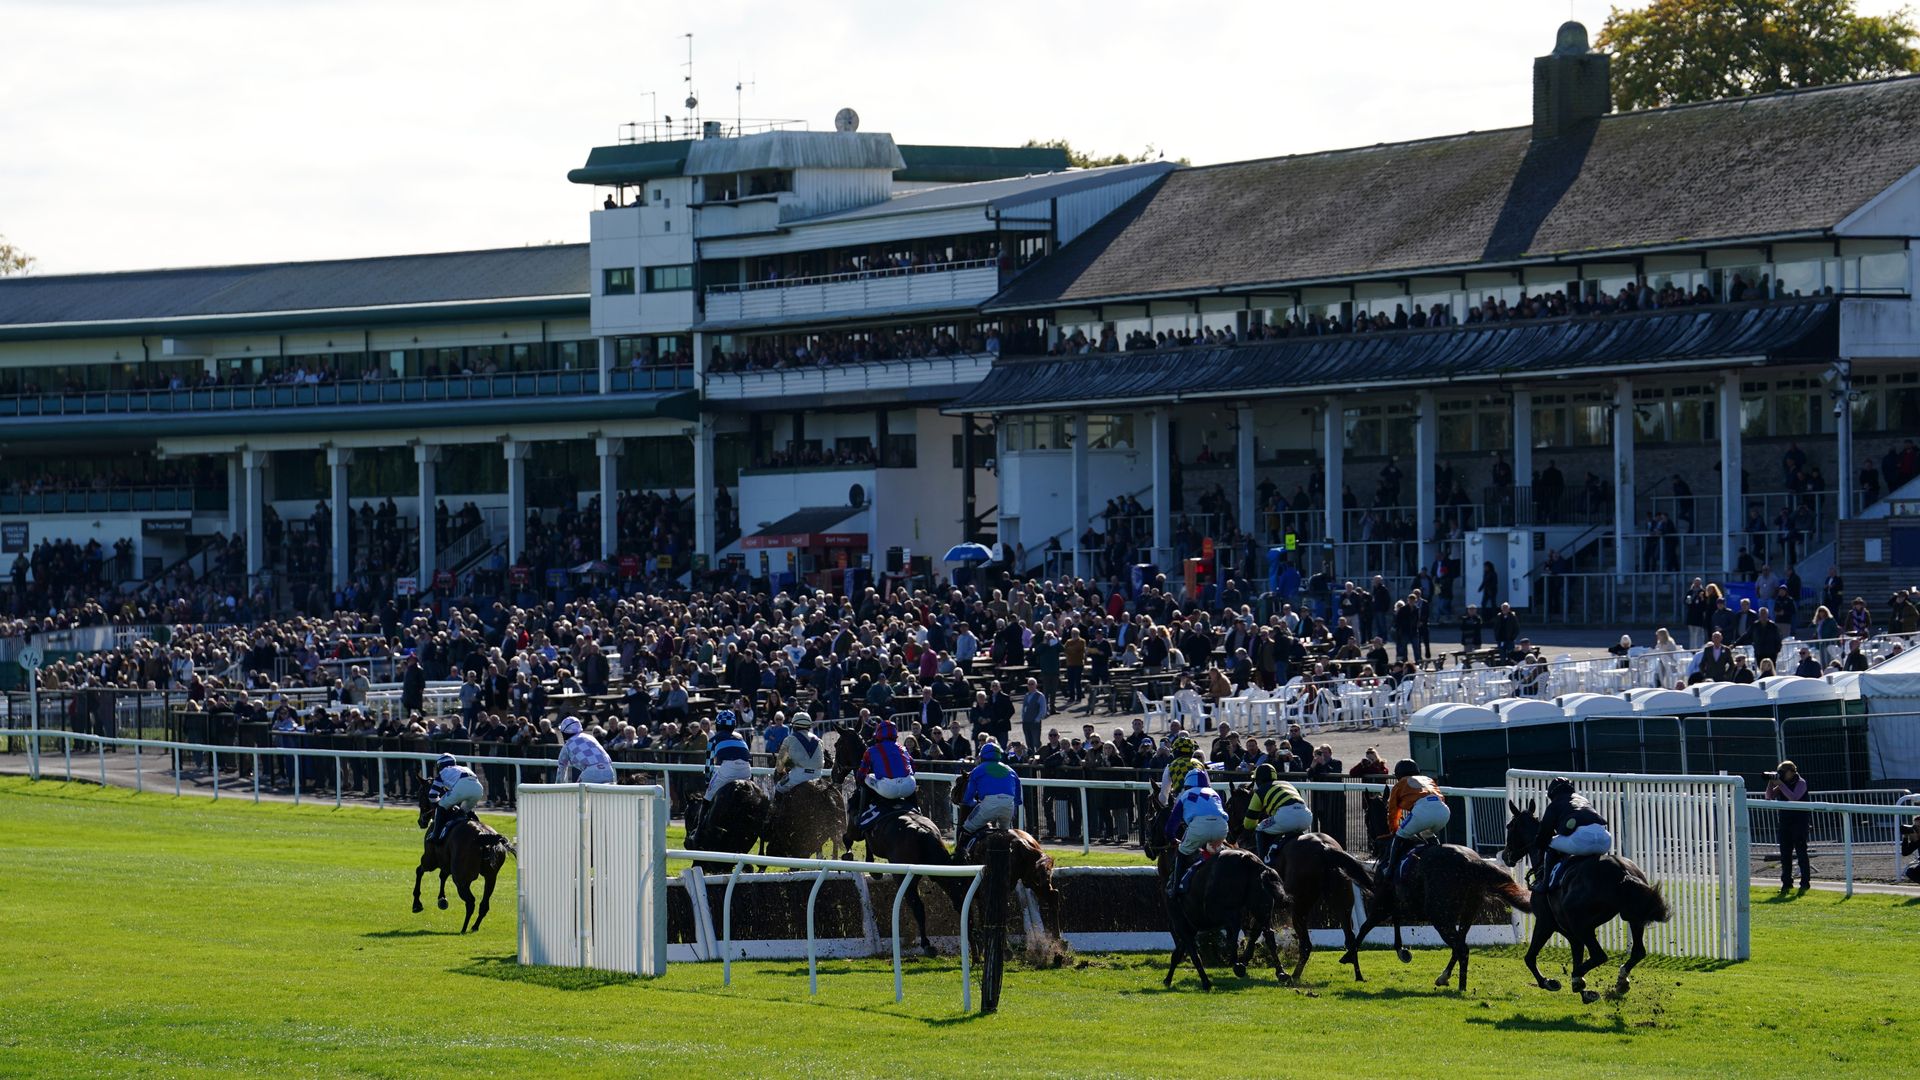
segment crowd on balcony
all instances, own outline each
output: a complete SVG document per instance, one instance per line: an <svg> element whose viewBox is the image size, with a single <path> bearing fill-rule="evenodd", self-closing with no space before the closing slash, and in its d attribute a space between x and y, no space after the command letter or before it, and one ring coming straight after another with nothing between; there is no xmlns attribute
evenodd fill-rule
<svg viewBox="0 0 1920 1080"><path fill-rule="evenodd" d="M879 361L948 357L982 353L999 355L1001 343L997 329L990 324L952 328L905 327L888 330L873 330L769 336L750 339L745 349L728 352L716 345L711 358L710 372L737 372L828 367Z"/></svg>
<svg viewBox="0 0 1920 1080"><path fill-rule="evenodd" d="M918 241L904 240L891 243L904 246L855 248L760 257L749 260L747 289L831 277L855 278L942 271L961 264L1001 259L1002 249L997 239L978 236Z"/></svg>
<svg viewBox="0 0 1920 1080"><path fill-rule="evenodd" d="M1515 322L1533 319L1611 314L1716 304L1722 302L1704 283L1690 292L1670 284L1655 288L1629 281L1616 292L1598 291L1591 297L1559 291L1522 296L1516 303L1489 295L1457 316L1447 304L1414 305L1410 312L1405 303L1395 302L1393 311L1369 310L1360 302L1352 316L1321 312L1288 316L1283 322L1250 324L1242 336L1231 326L1153 331L1133 330L1123 338L1109 325L1093 337L1078 329L1056 341L1046 352L1057 355L1201 347L1227 347L1242 343L1306 337ZM1765 275L1755 284L1736 274L1729 283L1727 302L1788 298L1776 281Z"/></svg>

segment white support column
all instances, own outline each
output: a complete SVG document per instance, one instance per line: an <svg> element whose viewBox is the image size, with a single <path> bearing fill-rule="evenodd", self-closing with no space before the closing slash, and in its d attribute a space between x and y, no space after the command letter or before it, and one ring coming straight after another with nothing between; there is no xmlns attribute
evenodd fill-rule
<svg viewBox="0 0 1920 1080"><path fill-rule="evenodd" d="M1088 415L1084 411L1075 414L1072 434L1070 492L1070 510L1071 534L1064 545L1072 552L1072 573L1076 576L1087 576L1091 569L1083 565L1084 557L1080 554L1081 538L1089 527L1089 510L1090 458Z"/></svg>
<svg viewBox="0 0 1920 1080"><path fill-rule="evenodd" d="M1741 480L1743 470L1741 376L1737 370L1723 373L1720 380L1717 411L1720 445L1721 559L1723 573L1730 576L1736 568L1740 548L1739 532L1743 519L1744 501Z"/></svg>
<svg viewBox="0 0 1920 1080"><path fill-rule="evenodd" d="M1237 437L1236 465L1238 476L1238 523L1241 531L1251 536L1258 536L1260 523L1257 501L1257 463L1254 407L1243 406L1236 409Z"/></svg>
<svg viewBox="0 0 1920 1080"><path fill-rule="evenodd" d="M600 437L595 440L599 468L600 546L601 558L611 560L618 554L619 538L617 509L619 492L617 477L617 467L624 448L624 440L616 437Z"/></svg>
<svg viewBox="0 0 1920 1080"><path fill-rule="evenodd" d="M1150 410L1149 417L1151 431L1152 523L1153 563L1172 580L1176 575L1176 569L1165 562L1171 558L1172 543L1171 514L1171 459L1173 451L1171 443L1170 410L1164 407Z"/></svg>
<svg viewBox="0 0 1920 1080"><path fill-rule="evenodd" d="M1837 503L1835 515L1837 521L1844 521L1853 517L1854 509L1852 505L1856 481L1853 447L1852 394L1850 362L1842 360L1836 363L1834 384L1837 395L1835 407L1836 461L1836 487Z"/></svg>
<svg viewBox="0 0 1920 1080"><path fill-rule="evenodd" d="M1344 485L1344 402L1340 397L1329 397L1322 410L1324 507L1326 540L1332 544L1337 545L1345 542L1344 513L1342 494ZM1302 573L1307 574L1309 569L1302 567Z"/></svg>
<svg viewBox="0 0 1920 1080"><path fill-rule="evenodd" d="M1629 574L1634 568L1635 543L1632 538L1636 528L1634 457L1634 405L1632 380L1624 378L1616 380L1612 413L1615 568L1616 574Z"/></svg>
<svg viewBox="0 0 1920 1080"><path fill-rule="evenodd" d="M597 384L600 394L608 393L612 390L611 375L615 360L615 339L607 337L598 339L597 358Z"/></svg>
<svg viewBox="0 0 1920 1080"><path fill-rule="evenodd" d="M349 467L353 458L353 450L330 446L325 454L330 475L330 540L333 588L338 589L346 585L350 576L349 537L352 515L349 506Z"/></svg>
<svg viewBox="0 0 1920 1080"><path fill-rule="evenodd" d="M715 554L716 540L714 465L714 434L711 416L703 412L696 421L694 441L695 554L707 556L710 567ZM747 521L746 508L741 506L741 521Z"/></svg>
<svg viewBox="0 0 1920 1080"><path fill-rule="evenodd" d="M418 546L417 573L419 590L423 593L432 587L432 580L437 568L438 541L435 508L437 497L437 466L441 451L440 447L416 443L414 453L418 471L418 507L417 526Z"/></svg>
<svg viewBox="0 0 1920 1080"><path fill-rule="evenodd" d="M239 456L244 479L245 496L246 566L250 579L260 574L265 564L264 512L265 500L265 472L267 464L267 453L260 451L244 450Z"/></svg>
<svg viewBox="0 0 1920 1080"><path fill-rule="evenodd" d="M229 537L243 533L246 527L246 489L241 461L244 452L236 451L227 458L228 505L225 530Z"/></svg>
<svg viewBox="0 0 1920 1080"><path fill-rule="evenodd" d="M1006 484L1007 427L1008 418L1003 413L993 416L994 451L992 472L999 487L999 510L996 515L995 529L997 542L1004 551L1007 559L1011 562L1019 540L1019 514L1009 516L1007 512L1009 490ZM1016 572L1023 568L1013 567Z"/></svg>
<svg viewBox="0 0 1920 1080"><path fill-rule="evenodd" d="M1430 567L1436 561L1435 526L1436 507L1435 474L1437 463L1437 402L1434 392L1427 390L1418 392L1416 399L1415 464L1416 537L1418 542L1418 559L1421 567Z"/></svg>
<svg viewBox="0 0 1920 1080"><path fill-rule="evenodd" d="M507 440L501 443L507 466L508 561L510 565L518 562L525 548L527 507L526 476L526 461L531 449L530 443Z"/></svg>
<svg viewBox="0 0 1920 1080"><path fill-rule="evenodd" d="M1513 524L1532 522L1533 449L1534 448L1531 390L1514 390L1512 396L1512 429L1513 443L1511 464L1516 488L1527 489L1510 493L1512 500Z"/></svg>

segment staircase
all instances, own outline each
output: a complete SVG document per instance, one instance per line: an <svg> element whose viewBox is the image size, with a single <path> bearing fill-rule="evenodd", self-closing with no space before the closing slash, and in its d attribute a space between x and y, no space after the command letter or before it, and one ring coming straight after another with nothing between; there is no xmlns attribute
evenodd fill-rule
<svg viewBox="0 0 1920 1080"><path fill-rule="evenodd" d="M1854 518L1840 523L1834 562L1838 566L1850 596L1862 596L1875 611L1880 610L1891 592L1920 584L1920 478L1901 486ZM1824 567L1815 566L1815 573L1824 573ZM1877 557L1869 561L1870 548Z"/></svg>

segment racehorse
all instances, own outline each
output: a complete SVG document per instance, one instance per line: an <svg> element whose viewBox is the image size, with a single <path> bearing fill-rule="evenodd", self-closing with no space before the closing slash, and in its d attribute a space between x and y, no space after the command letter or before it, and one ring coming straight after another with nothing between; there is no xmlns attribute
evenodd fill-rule
<svg viewBox="0 0 1920 1080"><path fill-rule="evenodd" d="M515 854L515 848L508 839L469 814L448 827L439 843L426 845L417 869L411 910L417 914L424 910L420 897L421 880L426 872L438 870L440 875L438 907L444 911L449 905L445 894L449 875L453 878L458 894L466 905L461 932L478 931L489 910L497 876L509 854ZM434 805L429 798L427 787L423 785L419 793L419 828L426 829L433 818ZM476 877L484 877L485 881L476 916L475 901L471 886Z"/></svg>
<svg viewBox="0 0 1920 1080"><path fill-rule="evenodd" d="M1328 891L1342 876L1365 895L1373 893L1375 884L1365 867L1331 836L1317 832L1305 832L1278 842L1268 849L1265 861L1280 874L1284 889L1291 902L1290 919L1298 944L1298 959L1291 979L1298 983L1312 950L1311 933L1313 916ZM1348 952L1355 951L1358 943L1349 916L1341 924ZM1356 961L1354 966L1356 981L1363 981Z"/></svg>
<svg viewBox="0 0 1920 1080"><path fill-rule="evenodd" d="M762 839L762 853L771 857L814 857L825 847L836 847L847 828L847 809L845 797L839 786L826 779L813 779L773 796Z"/></svg>
<svg viewBox="0 0 1920 1080"><path fill-rule="evenodd" d="M1357 980L1360 976L1358 946L1375 926L1391 919L1396 954L1403 963L1411 962L1411 953L1401 942L1401 916L1406 915L1433 926L1452 951L1448 964L1434 985L1445 988L1457 965L1460 991L1466 991L1468 961L1467 934L1491 898L1523 912L1532 910L1530 893L1503 869L1464 846L1429 843L1402 854L1405 864L1389 894L1384 885L1395 868L1380 866L1365 922L1340 962L1353 964ZM1370 792L1362 798L1376 859L1382 858L1389 842L1384 798Z"/></svg>
<svg viewBox="0 0 1920 1080"><path fill-rule="evenodd" d="M1291 978L1298 983L1312 951L1311 932L1313 915L1328 889L1343 877L1369 895L1375 886L1366 868L1329 834L1308 831L1278 841L1268 848L1263 860L1280 874L1284 890L1290 901L1290 921L1299 944L1299 956ZM1251 785L1237 787L1227 804L1230 823L1229 842L1241 844L1251 836L1243 826L1246 808L1251 800ZM1341 926L1349 951L1355 948L1356 942L1350 917ZM1356 964L1356 979L1361 978Z"/></svg>
<svg viewBox="0 0 1920 1080"><path fill-rule="evenodd" d="M769 799L759 786L751 780L732 780L720 787L710 805L704 798L689 798L685 811L687 840L692 849L718 852L745 853L751 852L765 830L769 814ZM732 864L708 863L702 869L731 870Z"/></svg>
<svg viewBox="0 0 1920 1080"><path fill-rule="evenodd" d="M896 863L950 865L954 862L938 828L929 818L909 808L901 807L895 812L885 812L873 823L866 838L867 859ZM927 934L925 908L916 887L906 895L906 902L915 917L919 932L919 946L928 957L936 954ZM956 913L960 912L968 882L964 878L939 877L931 879L950 897Z"/></svg>
<svg viewBox="0 0 1920 1080"><path fill-rule="evenodd" d="M1226 953L1236 975L1244 978L1258 939L1263 937L1274 954L1276 979L1284 985L1290 978L1283 968L1272 924L1276 910L1287 900L1279 874L1248 851L1225 847L1194 869L1183 891L1167 900L1169 924L1174 944L1163 986L1171 987L1181 959L1190 957L1204 991L1213 985L1202 961L1197 939L1201 931L1225 931ZM1240 932L1246 924L1251 923L1244 956L1237 947Z"/></svg>
<svg viewBox="0 0 1920 1080"><path fill-rule="evenodd" d="M1555 931L1567 939L1572 951L1572 988L1589 1004L1600 996L1586 988L1585 974L1609 959L1597 941L1596 930L1618 915L1628 924L1632 937L1631 950L1616 979L1615 994L1624 995L1630 988L1630 972L1645 956L1644 934L1647 924L1667 921L1672 913L1658 885L1650 884L1644 872L1627 858L1611 854L1563 861L1555 883L1544 889L1535 881L1534 927L1525 963L1539 987L1558 992L1561 983L1541 976L1535 960ZM1521 860L1531 859L1537 876L1547 850L1538 844L1540 822L1531 799L1524 809L1510 801L1511 817L1501 858L1510 866L1518 866Z"/></svg>
<svg viewBox="0 0 1920 1080"><path fill-rule="evenodd" d="M1003 830L1009 841L1009 874L1014 882L1025 885L1039 901L1043 928L1056 936L1060 934L1059 909L1060 892L1053 882L1054 860L1031 834L1018 828ZM979 863L984 861L984 845L980 843L990 831L1000 831L995 827L971 837L964 851L956 849L953 854L954 863Z"/></svg>

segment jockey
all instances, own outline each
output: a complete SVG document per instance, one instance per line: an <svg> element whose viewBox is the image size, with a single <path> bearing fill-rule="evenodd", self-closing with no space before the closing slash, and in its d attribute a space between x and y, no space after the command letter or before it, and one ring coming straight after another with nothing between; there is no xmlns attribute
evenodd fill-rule
<svg viewBox="0 0 1920 1080"><path fill-rule="evenodd" d="M861 785L863 808L857 823L863 827L870 825L877 814L877 808L868 794L880 801L911 804L917 789L911 760L900 747L898 729L892 720L881 719L874 727L872 740L862 757L858 770Z"/></svg>
<svg viewBox="0 0 1920 1080"><path fill-rule="evenodd" d="M1167 884L1168 897L1176 895L1184 880L1192 857L1203 849L1223 841L1228 833L1229 819L1218 793L1211 788L1204 768L1196 768L1186 773L1183 783L1184 789L1169 813L1167 831L1169 839L1178 838L1179 843Z"/></svg>
<svg viewBox="0 0 1920 1080"><path fill-rule="evenodd" d="M1262 857L1282 838L1303 832L1312 827L1312 813L1293 784L1277 780L1277 771L1271 763L1263 763L1254 770L1251 796L1241 825L1254 833L1256 854Z"/></svg>
<svg viewBox="0 0 1920 1080"><path fill-rule="evenodd" d="M459 764L452 754L442 754L435 762L432 779L427 792L428 799L435 804L434 814L424 841L429 845L439 842L447 828L464 814L470 815L473 809L482 799L484 792L480 781L471 769Z"/></svg>
<svg viewBox="0 0 1920 1080"><path fill-rule="evenodd" d="M809 781L826 777L824 742L812 732L813 721L807 712L797 712L792 719L788 733L777 750L775 793L783 793Z"/></svg>
<svg viewBox="0 0 1920 1080"><path fill-rule="evenodd" d="M710 803L720 788L734 780L745 780L751 777L750 752L747 743L735 733L736 717L732 710L722 709L716 715L714 721L715 732L708 751L707 768L709 779L704 798Z"/></svg>
<svg viewBox="0 0 1920 1080"><path fill-rule="evenodd" d="M1185 777L1196 764L1197 745L1191 736L1183 733L1174 739L1170 747L1171 756L1162 773L1159 788L1156 794L1161 804L1170 806L1177 798L1176 793L1182 790Z"/></svg>
<svg viewBox="0 0 1920 1080"><path fill-rule="evenodd" d="M616 780L610 757L594 736L583 731L581 722L577 716L568 716L562 720L558 730L566 739L559 753L556 783L570 783L577 771L578 783L612 784Z"/></svg>
<svg viewBox="0 0 1920 1080"><path fill-rule="evenodd" d="M1612 847L1612 838L1607 822L1577 790L1570 779L1558 776L1549 782L1547 802L1534 846L1546 849L1545 865L1537 868L1546 872L1548 886L1555 884L1559 869L1566 861L1576 857L1606 854Z"/></svg>
<svg viewBox="0 0 1920 1080"><path fill-rule="evenodd" d="M972 836L995 824L1004 829L1011 828L1021 797L1020 779L1016 772L1003 762L1001 748L990 737L978 752L979 764L969 773L965 782L961 805L969 811L956 838L955 852L963 851Z"/></svg>
<svg viewBox="0 0 1920 1080"><path fill-rule="evenodd" d="M1412 850L1417 841L1433 839L1433 834L1446 827L1450 820L1450 811L1434 780L1420 774L1418 764L1410 759L1400 759L1394 766L1393 774L1396 780L1388 798L1388 825L1392 836L1385 861L1386 879L1389 885L1397 883L1401 853Z"/></svg>

